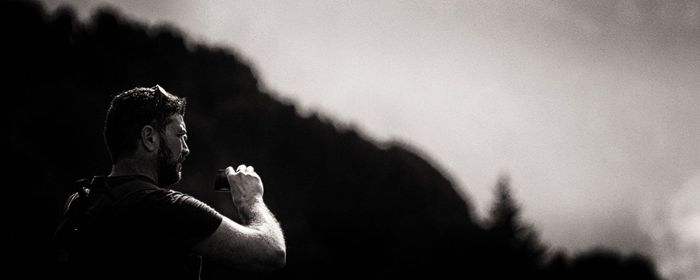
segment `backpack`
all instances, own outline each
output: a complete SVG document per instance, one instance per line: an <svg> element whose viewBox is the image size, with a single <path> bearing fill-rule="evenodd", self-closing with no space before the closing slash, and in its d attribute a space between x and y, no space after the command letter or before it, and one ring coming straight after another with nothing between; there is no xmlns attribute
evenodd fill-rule
<svg viewBox="0 0 700 280"><path fill-rule="evenodd" d="M82 179L75 182L76 192L69 196L64 206L63 218L54 235L54 240L57 274L63 278L68 278L86 269L83 265L88 259L90 254L85 254L86 250L95 249L96 245L100 244L99 240L114 231L117 202L130 194L149 188L144 186L137 187L126 193L117 186L139 179L138 176L130 176L109 184L106 177L94 177L90 179Z"/></svg>

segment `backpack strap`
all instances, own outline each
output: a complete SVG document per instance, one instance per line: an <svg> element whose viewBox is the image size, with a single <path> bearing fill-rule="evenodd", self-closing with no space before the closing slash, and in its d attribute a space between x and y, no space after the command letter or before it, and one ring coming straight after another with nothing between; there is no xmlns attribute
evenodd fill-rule
<svg viewBox="0 0 700 280"><path fill-rule="evenodd" d="M83 222L87 214L91 199L90 195L92 182L94 180L81 179L75 182L76 192L70 195L65 204L63 210L63 216L61 221L54 234L54 244L57 250L57 260L58 264L62 265L70 262L72 257L72 250L76 245L78 241L78 236L81 235Z"/></svg>

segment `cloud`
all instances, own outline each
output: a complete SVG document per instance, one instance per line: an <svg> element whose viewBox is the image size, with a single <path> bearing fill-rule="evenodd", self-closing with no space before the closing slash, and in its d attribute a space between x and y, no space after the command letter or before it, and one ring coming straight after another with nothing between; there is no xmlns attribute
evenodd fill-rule
<svg viewBox="0 0 700 280"><path fill-rule="evenodd" d="M640 10L636 4L634 0L623 0L617 2L616 9L618 20L622 23L626 25L634 25L639 24L642 20L642 15Z"/></svg>
<svg viewBox="0 0 700 280"><path fill-rule="evenodd" d="M652 218L646 220L646 224L654 243L655 256L660 272L667 278L673 280L700 280L700 173L697 173L680 189L671 194L667 201L655 210Z"/></svg>

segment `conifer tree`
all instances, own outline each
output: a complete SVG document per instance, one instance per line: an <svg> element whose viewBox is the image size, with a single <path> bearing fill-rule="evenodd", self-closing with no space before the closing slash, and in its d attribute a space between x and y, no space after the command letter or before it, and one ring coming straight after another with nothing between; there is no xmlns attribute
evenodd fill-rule
<svg viewBox="0 0 700 280"><path fill-rule="evenodd" d="M496 184L494 202L490 210L490 216L486 226L487 233L490 237L492 253L495 258L497 278L504 279L512 279L526 277L537 277L542 275L546 247L540 241L537 233L531 225L522 220L520 207L513 197L508 176L501 176Z"/></svg>

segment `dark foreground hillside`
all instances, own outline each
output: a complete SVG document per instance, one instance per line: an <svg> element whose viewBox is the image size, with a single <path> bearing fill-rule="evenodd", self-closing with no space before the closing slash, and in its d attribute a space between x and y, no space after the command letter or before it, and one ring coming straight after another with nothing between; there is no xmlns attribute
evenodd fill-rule
<svg viewBox="0 0 700 280"><path fill-rule="evenodd" d="M7 116L6 149L9 153L6 187L7 195L3 244L9 251L9 264L28 278L46 276L52 260L51 236L58 222L62 205L77 178L106 174L111 166L101 135L105 111L111 96L128 88L159 84L172 93L188 98L187 121L192 153L185 164L184 177L178 188L209 203L226 215L235 217L228 195L213 192L211 185L216 169L240 163L252 164L264 179L267 204L282 223L288 243L288 262L284 269L271 275L227 271L205 262L205 279L241 278L267 278L360 276L369 278L426 275L462 275L466 278L491 279L532 277L556 279L597 279L620 270L615 279L636 274L635 279L655 279L652 265L640 256L623 257L612 251L593 251L577 257L549 253L529 227L517 219L517 207L510 208L509 196L503 196L506 203L494 211L497 222L479 223L472 216L470 204L461 198L448 178L411 149L399 144L379 145L350 128L337 126L325 118L300 116L293 105L278 100L262 90L253 71L234 51L193 43L171 27L147 27L108 9L100 10L86 23L80 22L69 8L49 14L36 2L4 2L0 4L2 47L4 112Z"/></svg>

